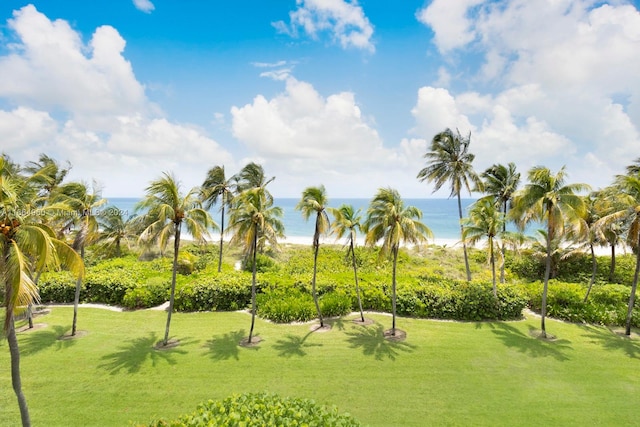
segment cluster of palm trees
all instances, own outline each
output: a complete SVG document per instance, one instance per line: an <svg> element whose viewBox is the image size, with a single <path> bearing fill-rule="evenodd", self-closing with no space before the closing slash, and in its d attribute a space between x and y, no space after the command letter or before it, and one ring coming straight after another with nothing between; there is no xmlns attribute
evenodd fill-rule
<svg viewBox="0 0 640 427"><path fill-rule="evenodd" d="M42 271L60 268L70 269L77 276L72 334L76 333L77 309L84 270L85 248L96 243L112 248L117 256L121 253L121 245L133 239L143 246L159 245L161 252L173 241L173 268L167 321L162 346L168 346L182 231L186 230L194 240L204 241L210 230L220 229L219 271L221 271L224 233L231 234L231 243L242 246L245 265L252 265L251 326L247 343L252 344L256 311L256 256L267 247L277 248L279 238L284 238L283 213L266 187L275 178L266 176L261 165L249 163L233 176L226 177L224 166L217 166L208 171L203 184L183 194L176 176L166 173L150 183L137 209L140 215L127 218L117 209L108 209L96 185L64 181L71 166L62 166L43 153L38 160L21 167L4 155L0 157L0 265L5 311L4 330L11 353L13 387L18 397L23 425L29 425L29 415L20 384L19 355L14 324L15 313L21 307L29 306L38 299L37 282ZM493 293L497 296L496 258L501 259L500 281L504 283L504 260L506 247L523 236L507 229L507 223L512 222L521 230L531 222L542 223L546 258L542 300L541 335L546 336L545 319L548 282L552 272L553 252L569 244L579 244L590 249L594 268L586 299L595 277L594 245L611 246L611 277L615 268L615 247L624 241L636 252L637 260L627 315L626 334L630 334L632 312L640 268L640 157L608 187L594 192L585 184L567 184L564 167L554 174L547 167L535 167L528 171L528 183L519 190L520 176L514 164L492 166L478 175L472 167L474 156L469 150L471 137L448 129L434 136L426 154L427 164L418 174L417 179L434 184L434 192L449 183L452 197L456 195L467 279L472 280L466 246L486 239L493 278ZM396 271L399 248L404 244L421 244L433 236L431 230L421 222L423 212L412 206L406 206L398 192L391 188L380 188L372 198L365 217L351 206L329 207L325 187L306 187L297 208L306 220L316 215L313 240L314 260L311 282L312 293L321 327L325 327L316 290L317 263L321 236L330 232L341 238L346 236L348 253L352 260L361 321L365 321L362 309L355 255L355 242L358 231L364 233L366 245L381 245L380 255L392 259L392 327L386 334L396 336ZM467 216L463 217L461 191L484 193L470 208ZM221 216L220 226L210 217L209 210L219 203ZM225 213L230 223L225 231Z"/></svg>
<svg viewBox="0 0 640 427"><path fill-rule="evenodd" d="M585 297L586 301L595 279L597 268L594 246L610 246L611 252L610 280L614 275L616 246L624 242L637 254L636 269L631 289L626 322L626 334L630 336L632 312L640 268L640 157L627 167L626 174L616 176L611 186L593 192L587 184L577 183L566 183L567 174L564 167L555 173L543 166L536 166L528 171L528 183L519 190L520 174L513 163L506 165L494 164L479 175L474 170L472 164L474 156L469 150L472 135L464 136L449 129L434 136L426 154L427 164L418 174L418 180L435 183L434 193L449 181L451 188L451 196L457 196L467 279L471 281L471 273L468 265L466 243L474 244L486 238L492 274L494 296L496 293L496 251L502 259L500 281L504 282L504 258L507 245L525 241L522 231L531 223L541 224L546 228L539 231L544 240L545 256L545 270L543 284L541 318L541 336L546 337L545 317L548 283L554 269L555 254L572 245L588 248L592 259L592 275ZM463 218L459 194L464 190L486 194L471 205L467 217ZM520 232L507 231L507 222L515 224Z"/></svg>

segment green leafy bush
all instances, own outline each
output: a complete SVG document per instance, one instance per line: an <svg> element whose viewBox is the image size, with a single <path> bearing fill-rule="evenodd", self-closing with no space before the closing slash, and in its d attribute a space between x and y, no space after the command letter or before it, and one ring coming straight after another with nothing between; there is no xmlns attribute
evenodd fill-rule
<svg viewBox="0 0 640 427"><path fill-rule="evenodd" d="M148 308L160 305L169 299L169 295L170 281L159 277L155 277L148 280L146 283L127 290L124 296L122 305L129 309L135 309Z"/></svg>
<svg viewBox="0 0 640 427"><path fill-rule="evenodd" d="M188 283L181 286L177 289L175 299L175 308L179 311L225 311L243 309L249 304L251 296L251 281L250 276L240 273L227 273L209 276L203 279Z"/></svg>
<svg viewBox="0 0 640 427"><path fill-rule="evenodd" d="M284 398L277 395L264 393L254 394L248 394L234 395L221 401L210 400L199 405L194 413L181 416L178 420L170 421L161 420L152 422L149 427L177 427L181 426L192 427L237 426L251 427L274 426L284 427L295 426L322 427L355 427L361 425L357 420L348 414L340 414L336 407L330 408L316 404L313 400L306 399Z"/></svg>
<svg viewBox="0 0 640 427"><path fill-rule="evenodd" d="M41 275L38 284L40 298L43 303L72 303L74 299L76 285L76 281L71 274L65 271L59 272L48 272Z"/></svg>
<svg viewBox="0 0 640 427"><path fill-rule="evenodd" d="M594 285L587 303L583 302L587 286L575 283L568 283L550 279L548 286L547 301L547 314L552 317L573 322L582 322L606 325L625 325L630 288L626 286L610 284L606 285ZM543 283L538 281L527 284L525 288L531 309L539 312L541 308L541 303L543 287ZM632 326L640 326L640 303L636 297L632 319Z"/></svg>
<svg viewBox="0 0 640 427"><path fill-rule="evenodd" d="M297 321L309 321L317 316L316 307L310 294L292 289L286 292L278 291L264 293L257 296L257 301L258 307L257 311L259 316L277 323L287 323Z"/></svg>
<svg viewBox="0 0 640 427"><path fill-rule="evenodd" d="M330 317L335 317L342 316L351 312L352 310L352 299L344 293L338 292L324 294L320 299L319 303L321 310L323 316Z"/></svg>
<svg viewBox="0 0 640 427"><path fill-rule="evenodd" d="M83 301L117 305L122 305L124 296L128 290L136 287L136 282L129 274L117 274L107 271L100 271L88 273L83 281L84 291L81 295Z"/></svg>

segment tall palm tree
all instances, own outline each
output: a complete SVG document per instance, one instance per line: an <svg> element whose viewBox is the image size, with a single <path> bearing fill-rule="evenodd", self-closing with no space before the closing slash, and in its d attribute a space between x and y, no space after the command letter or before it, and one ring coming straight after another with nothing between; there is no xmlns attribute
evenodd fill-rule
<svg viewBox="0 0 640 427"><path fill-rule="evenodd" d="M427 166L418 173L417 177L420 181L435 182L434 192L439 190L445 183L449 182L451 190L450 197L457 196L459 218L462 222L463 215L461 201L461 192L464 187L470 194L472 187L482 189L482 181L473 169L472 163L475 157L469 150L471 134L465 137L461 135L459 131L454 132L449 128L435 135L431 142L429 150L424 156L427 160ZM471 276L466 245L463 238L463 249L467 280L471 281ZM463 231L462 224L460 224L461 236Z"/></svg>
<svg viewBox="0 0 640 427"><path fill-rule="evenodd" d="M256 311L256 257L258 250L258 242L262 239L266 240L272 247L277 248L277 239L284 237L284 227L281 220L283 213L281 208L273 206L273 199L267 196L264 187L259 186L245 190L235 197L234 207L230 215L230 227L233 231L232 244L240 244L243 248L245 259L250 258L252 262L252 272L251 311L252 315L250 331L247 343L252 343Z"/></svg>
<svg viewBox="0 0 640 427"><path fill-rule="evenodd" d="M618 189L619 195L618 202L622 204L623 208L602 218L598 221L598 225L604 225L622 220L628 226L627 239L627 243L634 251L636 255L636 264L627 311L625 335L630 335L633 308L635 300L640 270L640 170L636 171L633 165L627 168L629 173L628 175L619 175L615 177L614 187Z"/></svg>
<svg viewBox="0 0 640 427"><path fill-rule="evenodd" d="M513 197L513 209L509 212L522 229L528 223L533 220L546 224L547 228L545 233L546 247L546 255L545 272L541 306L541 323L542 337L547 338L545 323L548 283L551 269L552 243L559 240L564 233L566 223L573 227L578 227L585 212L585 206L584 199L577 193L590 190L588 185L579 183L565 184L566 174L564 166L555 175L546 167L538 166L532 168L528 173L529 183Z"/></svg>
<svg viewBox="0 0 640 427"><path fill-rule="evenodd" d="M201 196L206 208L208 210L221 199L220 208L221 213L220 234L218 268L218 272L221 272L222 257L223 249L223 240L225 220L225 208L230 204L233 193L233 178L226 178L224 166L216 166L207 172L207 175L201 189Z"/></svg>
<svg viewBox="0 0 640 427"><path fill-rule="evenodd" d="M59 268L62 263L80 278L85 273L82 261L72 248L56 238L53 230L35 218L43 213L34 214L33 200L37 197L37 187L33 184L38 177L26 177L18 175L5 156L0 156L0 267L2 284L4 292L4 316L3 331L8 341L11 360L12 385L18 401L23 426L31 426L27 403L22 388L20 373L20 356L14 323L14 315L17 310L38 300L37 287L31 278L34 272L52 268ZM35 263L30 263L28 259L34 259Z"/></svg>
<svg viewBox="0 0 640 427"><path fill-rule="evenodd" d="M422 212L414 206L406 206L397 190L389 188L380 188L371 201L367 212L367 216L364 227L366 231L365 244L372 246L383 240L379 256L392 256L392 327L389 332L391 336L396 336L396 274L398 253L401 244L417 244L422 243L433 237L431 230L421 222Z"/></svg>
<svg viewBox="0 0 640 427"><path fill-rule="evenodd" d="M500 164L495 164L488 168L480 175L483 180L483 192L492 198L495 202L501 208L505 218L507 217L509 203L514 193L519 186L521 174L516 171L516 165L511 161L507 166ZM500 267L500 282L505 283L505 245L503 241L500 248L501 252L502 260ZM503 235L506 231L506 219L502 226Z"/></svg>
<svg viewBox="0 0 640 427"><path fill-rule="evenodd" d="M168 344L171 319L174 305L175 291L179 252L180 248L182 227L197 241L204 241L209 229L217 229L217 226L206 209L204 209L198 196L198 188L191 189L186 195L182 194L179 182L172 174L165 172L161 177L151 182L146 189L146 195L136 208L140 210L147 210L146 215L153 220L142 233L140 239L144 240L149 239L155 241L163 250L167 246L169 239L173 236L173 257L172 276L169 305L165 333L162 343L163 347Z"/></svg>
<svg viewBox="0 0 640 427"><path fill-rule="evenodd" d="M70 163L67 160L66 167L62 167L55 159L43 153L41 153L37 162L27 162L27 163L24 169L33 176L38 176L42 178L35 181L39 191L39 195L41 199L46 199L51 197L62 184L72 167Z"/></svg>
<svg viewBox="0 0 640 427"><path fill-rule="evenodd" d="M606 221L598 221L595 225L601 239L609 245L610 249L611 258L608 278L609 282L613 282L615 274L616 262L616 247L622 243L626 230L625 217L618 217L614 220L610 218ZM598 192L598 201L597 205L599 213L601 219L610 214L620 211L624 211L627 207L625 200L627 197L623 193L619 193L618 189L613 185L605 188Z"/></svg>
<svg viewBox="0 0 640 427"><path fill-rule="evenodd" d="M312 282L312 294L316 308L320 323L320 328L324 327L323 319L318 301L316 288L317 261L321 235L326 235L329 230L330 222L326 210L328 199L326 195L325 186L321 185L318 187L309 187L304 190L300 202L296 205L295 209L301 211L303 218L307 221L311 215L315 213L316 217L313 240L314 258Z"/></svg>
<svg viewBox="0 0 640 427"><path fill-rule="evenodd" d="M72 246L80 255L84 262L85 256L85 248L96 241L99 236L98 232L99 228L97 217L97 209L107 203L107 200L101 197L100 192L95 183L91 192L85 183L78 182L72 182L59 187L54 198L70 207L72 212L64 227L66 229L76 228L76 232L74 238ZM74 310L71 335L75 336L76 333L79 299L82 283L82 278L77 279L74 300Z"/></svg>
<svg viewBox="0 0 640 427"><path fill-rule="evenodd" d="M505 217L503 213L499 211L494 201L488 198L482 198L475 202L469 211L469 216L463 220L463 239L473 245L486 237L489 251L489 257L492 274L493 295L497 298L496 274L494 249L495 245L495 239L503 233L503 226L505 222Z"/></svg>
<svg viewBox="0 0 640 427"><path fill-rule="evenodd" d="M336 234L337 238L343 238L347 233L348 257L350 254L353 269L356 293L360 314L361 321L365 322L357 271L357 262L355 252L355 246L357 231L361 229L361 222L360 209L357 210L351 205L342 204L339 208L327 208L335 218L331 225L332 232Z"/></svg>
<svg viewBox="0 0 640 427"><path fill-rule="evenodd" d="M272 200L273 198L270 192L266 190L266 186L275 179L275 177L267 178L262 166L254 162L251 162L246 165L235 175L231 179L235 184L235 192L238 194L248 189L259 187L263 188L265 197Z"/></svg>
<svg viewBox="0 0 640 427"><path fill-rule="evenodd" d="M588 287L583 300L585 302L587 301L595 281L597 273L597 261L595 253L595 246L599 246L607 242L603 238L603 233L600 233L596 225L606 208L604 200L599 191L584 196L585 208L584 216L582 219L584 225L580 228L584 230L583 234L571 233L576 241L580 243L583 248L588 248L592 265L592 272Z"/></svg>

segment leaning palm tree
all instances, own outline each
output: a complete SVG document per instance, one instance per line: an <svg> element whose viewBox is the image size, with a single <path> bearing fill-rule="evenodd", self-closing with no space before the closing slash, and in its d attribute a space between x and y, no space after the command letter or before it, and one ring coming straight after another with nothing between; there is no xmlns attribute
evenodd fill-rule
<svg viewBox="0 0 640 427"><path fill-rule="evenodd" d="M450 197L457 196L459 218L462 222L463 215L461 201L461 192L464 187L470 194L472 186L482 190L482 181L473 169L472 165L475 155L469 152L471 134L465 137L461 135L459 131L454 132L449 128L434 136L430 145L430 150L424 156L427 160L427 166L418 173L417 177L420 181L435 182L434 192L438 191L445 183L449 182L451 190ZM467 279L471 281L471 275L466 245L463 238L462 242ZM460 230L462 236L463 229L461 223Z"/></svg>
<svg viewBox="0 0 640 427"><path fill-rule="evenodd" d="M146 189L146 195L138 205L136 210L147 210L146 216L152 221L141 234L140 240L150 240L156 242L163 250L167 246L169 239L173 236L173 255L172 276L169 305L165 332L162 345L168 346L170 326L174 303L176 280L182 228L185 227L187 232L197 241L204 241L209 229L217 229L217 226L206 209L203 208L198 197L198 188L193 188L185 195L181 194L180 184L172 174L165 172L162 177L151 182Z"/></svg>
<svg viewBox="0 0 640 427"><path fill-rule="evenodd" d="M45 269L58 268L63 264L79 278L85 273L82 261L76 252L70 247L56 238L53 230L35 217L43 214L43 210L35 214L32 202L37 196L37 187L33 185L33 176L25 177L17 174L5 157L0 156L0 273L4 294L3 304L4 312L3 334L7 337L10 352L12 385L18 401L23 426L31 426L27 403L22 388L20 373L20 354L15 330L14 317L16 311L38 300L38 290L32 279L34 271L41 271ZM29 259L36 260L30 264Z"/></svg>
<svg viewBox="0 0 640 427"><path fill-rule="evenodd" d="M520 182L520 173L516 171L516 165L511 161L507 166L500 164L495 164L488 168L480 175L483 180L483 192L493 199L497 205L501 208L505 218L507 217L509 203ZM502 260L500 267L500 282L505 283L505 246L503 241L500 248ZM502 233L506 233L506 221L504 221L502 227Z"/></svg>
<svg viewBox="0 0 640 427"><path fill-rule="evenodd" d="M331 225L332 232L336 234L337 238L342 238L347 234L348 253L347 257L351 257L354 276L355 286L359 309L361 322L365 322L358 278L357 269L357 263L355 251L355 244L357 231L361 228L361 223L360 209L357 210L351 205L342 204L339 208L328 208L331 213L335 218Z"/></svg>
<svg viewBox="0 0 640 427"><path fill-rule="evenodd" d="M422 212L414 206L406 206L397 190L389 188L381 188L377 192L371 202L367 211L367 216L364 226L366 231L365 244L372 246L383 240L379 256L391 256L392 260L392 329L384 333L392 336L396 336L396 277L397 261L400 245L408 243L415 244L422 243L433 237L431 230L421 222Z"/></svg>
<svg viewBox="0 0 640 427"><path fill-rule="evenodd" d="M469 210L469 216L463 220L463 240L472 245L476 244L482 239L486 238L489 252L489 258L492 274L493 295L497 298L496 274L495 261L495 239L501 235L505 221L504 214L498 210L496 204L493 200L486 198L482 198L475 202Z"/></svg>
<svg viewBox="0 0 640 427"><path fill-rule="evenodd" d="M551 268L552 246L553 242L560 241L564 233L566 224L575 229L581 225L581 219L585 213L585 206L584 199L577 193L590 190L588 185L579 183L565 184L566 174L564 166L555 175L546 167L538 166L531 169L528 173L529 183L513 197L513 207L509 215L514 218L521 229L528 223L533 220L546 224L547 228L544 235L546 242L546 257L543 289L541 307L541 334L543 338L547 337L545 324L548 284Z"/></svg>
<svg viewBox="0 0 640 427"><path fill-rule="evenodd" d="M329 230L330 222L325 208L328 203L325 187L322 185L318 187L308 187L302 193L302 197L295 209L301 211L303 218L307 221L312 214L316 215L315 225L313 239L314 259L312 281L312 294L318 315L321 329L324 327L323 319L317 296L316 287L317 261L320 243L320 235L326 235Z"/></svg>
<svg viewBox="0 0 640 427"><path fill-rule="evenodd" d="M221 213L220 234L218 268L218 272L221 272L223 245L223 240L225 220L225 208L230 204L232 195L233 183L233 177L229 179L225 177L225 171L224 166L216 166L207 172L207 175L201 189L201 196L206 208L208 210L221 199L220 208Z"/></svg>
<svg viewBox="0 0 640 427"><path fill-rule="evenodd" d="M235 197L234 207L230 215L230 227L233 232L231 244L240 244L243 248L245 259L251 259L252 265L252 272L251 311L252 317L250 330L247 343L252 343L256 311L256 258L258 250L258 242L262 239L266 240L272 248L277 248L277 238L284 238L284 227L281 221L283 213L281 208L273 206L273 200L267 197L265 187L256 187L245 190Z"/></svg>
<svg viewBox="0 0 640 427"><path fill-rule="evenodd" d="M619 175L615 177L614 187L618 189L618 195L617 202L622 204L622 208L615 212L605 216L598 221L597 226L605 226L610 223L614 223L621 220L625 222L628 227L627 238L627 243L634 251L636 255L636 265L631 289L625 326L625 334L630 336L631 330L632 317L636 294L640 269L640 169L636 171L633 165L627 168L629 175Z"/></svg>
<svg viewBox="0 0 640 427"><path fill-rule="evenodd" d="M96 241L99 236L98 232L99 226L97 219L97 209L107 203L106 199L102 198L94 183L92 192L90 191L86 184L78 182L72 182L59 187L54 197L58 202L66 204L72 211L72 215L69 215L69 220L65 222L64 229L76 228L76 232L74 238L72 246L80 255L84 262L85 257L85 248ZM76 283L74 302L74 310L71 335L75 336L76 332L79 300L82 283L82 279L80 277Z"/></svg>

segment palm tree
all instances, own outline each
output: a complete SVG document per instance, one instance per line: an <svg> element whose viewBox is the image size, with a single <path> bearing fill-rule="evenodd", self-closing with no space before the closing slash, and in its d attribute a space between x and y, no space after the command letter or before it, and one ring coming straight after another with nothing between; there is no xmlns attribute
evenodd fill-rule
<svg viewBox="0 0 640 427"><path fill-rule="evenodd" d="M486 237L489 251L489 258L491 267L492 275L493 294L497 299L496 275L494 250L495 242L495 238L502 234L505 222L505 218L503 213L499 211L494 201L488 198L483 198L475 202L469 211L469 216L463 220L463 240L473 245Z"/></svg>
<svg viewBox="0 0 640 427"><path fill-rule="evenodd" d="M70 217L66 222L64 229L69 229L77 227L72 246L80 255L84 262L85 257L85 248L97 240L99 236L99 225L97 219L96 210L105 204L107 200L102 198L94 183L92 191L89 190L86 184L78 182L74 182L63 185L59 188L55 194L55 199L62 203L66 204L72 211ZM82 283L82 278L77 279L74 300L74 310L71 335L75 336L76 333L79 299Z"/></svg>
<svg viewBox="0 0 640 427"><path fill-rule="evenodd" d="M28 162L24 169L33 176L39 176L40 178L36 182L41 200L46 200L59 188L73 166L67 161L66 167L61 167L57 161L46 154L41 153L37 162Z"/></svg>
<svg viewBox="0 0 640 427"><path fill-rule="evenodd" d="M174 238L172 276L169 305L165 332L162 345L168 346L170 325L174 303L179 251L183 224L188 233L197 241L203 241L209 229L217 229L217 226L206 209L203 208L198 197L198 188L193 188L185 195L181 194L180 184L172 174L165 172L161 177L151 182L146 189L146 195L138 205L137 210L147 209L147 216L153 220L142 233L140 239L144 240L148 239L157 242L161 249L165 249L171 236Z"/></svg>
<svg viewBox="0 0 640 427"><path fill-rule="evenodd" d="M566 175L564 166L554 175L547 167L538 166L531 169L528 173L529 183L514 196L513 207L510 213L517 221L521 229L532 220L547 224L547 228L545 233L546 247L546 257L544 281L541 308L541 323L542 337L547 338L545 324L548 283L551 269L552 243L558 240L563 235L566 222L572 227L580 226L580 218L584 216L585 208L584 199L576 193L589 190L588 184L565 184Z"/></svg>
<svg viewBox="0 0 640 427"><path fill-rule="evenodd" d="M266 240L273 248L277 248L277 239L284 237L284 227L281 221L283 213L281 208L273 206L273 199L267 197L265 188L259 186L245 190L235 197L234 207L230 215L230 227L233 231L232 244L242 244L245 259L250 258L252 262L252 274L251 309L252 317L250 330L247 343L251 344L252 342L256 311L256 258L258 250L258 242L262 239Z"/></svg>
<svg viewBox="0 0 640 427"><path fill-rule="evenodd" d="M238 194L246 190L253 188L260 187L264 189L264 194L267 199L273 200L272 194L266 190L266 186L276 178L274 177L267 179L262 166L253 162L251 162L244 166L237 175L234 175L231 180L235 183L235 192Z"/></svg>
<svg viewBox="0 0 640 427"><path fill-rule="evenodd" d="M600 238L608 244L610 248L611 258L608 279L610 283L614 281L616 262L616 248L622 241L625 234L625 224L624 217L619 217L614 220L610 218L607 222L599 221L595 224ZM614 186L609 186L598 192L598 201L597 205L600 219L612 213L625 210L627 206L624 200L627 197L617 191L619 190Z"/></svg>
<svg viewBox="0 0 640 427"><path fill-rule="evenodd" d="M107 250L109 254L115 254L116 257L120 257L122 253L122 243L126 243L129 247L129 241L136 238L137 234L133 230L134 220L135 216L130 216L125 219L122 210L114 206L106 206L97 217L99 228L97 240Z"/></svg>
<svg viewBox="0 0 640 427"><path fill-rule="evenodd" d="M30 418L26 399L22 390L20 371L20 356L14 322L14 315L17 310L38 300L37 288L32 279L34 270L39 271L49 268L58 268L62 263L80 278L85 273L81 258L68 245L57 239L52 229L35 219L41 212L34 214L33 200L37 198L37 188L33 183L40 178L36 176L24 177L18 174L6 157L0 156L0 250L2 254L0 258L0 267L4 296L4 317L3 331L8 341L11 360L12 385L18 401L23 426L30 426ZM36 260L33 266L28 259Z"/></svg>
<svg viewBox="0 0 640 427"><path fill-rule="evenodd" d="M336 234L337 238L342 238L347 232L348 256L351 255L356 292L361 319L361 322L365 322L358 278L357 269L357 262L355 252L356 233L361 227L360 220L361 222L360 210L355 210L352 205L343 204L338 209L332 208L328 208L331 213L334 217L333 223L331 224L332 232Z"/></svg>
<svg viewBox="0 0 640 427"><path fill-rule="evenodd" d="M214 205L221 199L220 209L221 213L221 224L218 266L218 272L221 272L223 244L225 209L231 202L233 177L228 179L225 176L225 171L224 166L216 166L207 172L206 178L202 186L201 193L202 200L205 204L205 208L209 210Z"/></svg>
<svg viewBox="0 0 640 427"><path fill-rule="evenodd" d="M317 261L320 243L320 235L326 235L329 230L330 222L325 208L328 203L325 187L322 185L318 187L308 187L302 193L302 198L295 208L301 212L304 219L308 220L311 215L315 213L316 217L313 240L314 258L312 282L312 294L320 322L320 328L324 327L323 319L317 297L316 286Z"/></svg>
<svg viewBox="0 0 640 427"><path fill-rule="evenodd" d="M516 166L512 161L506 166L499 164L495 164L488 168L480 175L483 180L483 192L492 198L495 202L501 208L505 219L507 216L509 203L520 182L520 173L516 171ZM500 267L500 282L505 283L505 245L503 240L500 248L501 252L502 260ZM506 231L506 219L502 226L503 235Z"/></svg>
<svg viewBox="0 0 640 427"><path fill-rule="evenodd" d="M583 248L588 247L592 264L592 273L587 290L584 297L583 302L587 301L595 281L597 273L597 261L594 247L606 242L603 237L603 233L600 232L596 226L597 222L606 208L601 192L592 192L591 194L584 196L585 208L585 215L582 219L585 224L580 228L585 231L582 235L578 234L573 238L581 243Z"/></svg>
<svg viewBox="0 0 640 427"><path fill-rule="evenodd" d="M406 206L397 190L389 188L381 188L377 192L371 202L367 212L367 217L364 227L366 231L365 244L372 246L382 240L380 256L392 256L392 327L389 333L392 337L396 335L396 274L398 253L401 244L405 243L417 244L422 243L433 237L431 230L421 222L422 212L414 206Z"/></svg>
<svg viewBox="0 0 640 427"><path fill-rule="evenodd" d="M602 218L598 222L598 226L614 223L623 220L628 227L627 238L627 243L634 251L636 255L636 266L632 284L627 313L625 334L630 335L633 308L636 294L640 269L640 170L636 172L633 165L627 168L629 175L619 175L615 177L614 187L618 189L619 195L616 201L622 204L623 208Z"/></svg>
<svg viewBox="0 0 640 427"><path fill-rule="evenodd" d="M473 169L472 165L475 155L469 152L471 133L465 138L457 130L455 134L449 128L434 136L431 142L430 149L424 156L427 160L427 166L418 173L417 177L420 181L435 182L434 192L438 191L445 183L450 182L451 190L450 197L457 196L459 218L461 222L463 217L460 193L464 186L470 194L472 187L482 189L482 182ZM463 239L463 248L467 280L471 281L471 276L466 245ZM463 229L461 223L460 230L462 235Z"/></svg>

